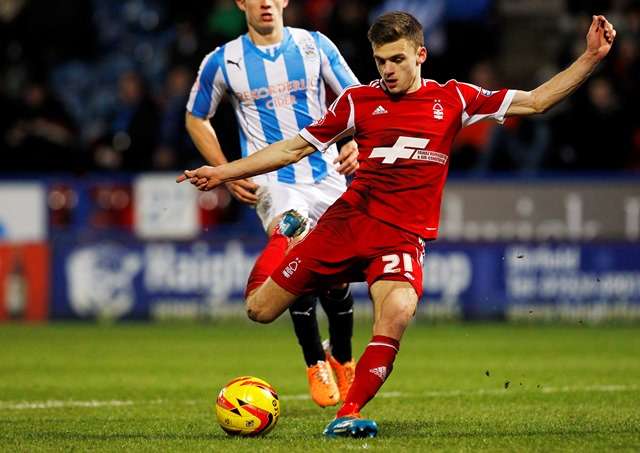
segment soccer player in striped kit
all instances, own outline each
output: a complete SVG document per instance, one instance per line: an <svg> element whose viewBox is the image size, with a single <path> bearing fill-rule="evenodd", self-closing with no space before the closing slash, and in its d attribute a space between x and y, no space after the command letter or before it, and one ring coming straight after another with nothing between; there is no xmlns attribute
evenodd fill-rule
<svg viewBox="0 0 640 453"><path fill-rule="evenodd" d="M236 4L246 15L249 32L219 47L204 58L187 104L186 127L200 152L210 165L221 165L227 161L209 119L214 115L223 95L230 97L239 125L241 150L243 158L268 145L292 136L325 113L325 82L336 94L358 81L333 43L321 33L283 26L282 13L289 0L236 0ZM346 189L345 177L357 168L357 148L353 141L344 145L339 155L334 145L324 153L311 153L308 158L270 173L228 183L227 187L238 200L256 207L257 213L270 240L258 261L263 274L251 276L264 280L284 256L289 240L277 227L283 213L293 209L314 224L324 212ZM347 284L299 298L290 308L295 331L307 365L307 375L312 399L322 407L338 404L340 395L344 400L354 376L355 366L351 351L351 340L353 325L353 300ZM330 349L325 353L321 342L315 311L317 295L327 315L330 337Z"/></svg>
<svg viewBox="0 0 640 453"><path fill-rule="evenodd" d="M616 35L615 28L602 16L594 16L586 37L586 48L573 64L531 91L504 89L492 92L454 79L442 84L421 77L420 69L427 57L421 24L412 16L402 12L390 12L379 17L371 27L368 35L381 79L364 86L350 87L341 94L323 117L292 138L272 145L245 160L214 168L206 167L184 172L176 181L189 181L201 190L209 190L224 182L253 175L297 161L319 149L324 149L342 136L353 135L358 142L360 166L353 182L343 196L332 205L305 239L293 247L282 262L265 282L252 288L246 302L250 319L265 323L273 321L298 297L330 282L367 280L373 304L374 314L373 336L357 363L355 379L343 405L324 431L326 436L375 436L379 428L374 421L361 418L360 411L376 394L391 373L403 334L414 314L423 289L422 263L425 241L437 238L441 197L446 179L452 141L462 127L487 119L502 122L506 116L523 116L543 113L575 91L590 75L610 51Z"/></svg>

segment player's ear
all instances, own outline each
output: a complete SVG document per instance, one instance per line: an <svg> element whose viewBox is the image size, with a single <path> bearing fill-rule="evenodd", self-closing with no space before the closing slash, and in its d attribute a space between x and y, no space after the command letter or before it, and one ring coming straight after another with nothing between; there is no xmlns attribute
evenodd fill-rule
<svg viewBox="0 0 640 453"><path fill-rule="evenodd" d="M283 9L287 7L289 2L289 0L283 0Z"/></svg>
<svg viewBox="0 0 640 453"><path fill-rule="evenodd" d="M427 49L423 46L422 46L418 48L417 59L417 63L421 65L422 64L426 61L428 54Z"/></svg>
<svg viewBox="0 0 640 453"><path fill-rule="evenodd" d="M245 0L235 0L236 6L242 11L246 11Z"/></svg>

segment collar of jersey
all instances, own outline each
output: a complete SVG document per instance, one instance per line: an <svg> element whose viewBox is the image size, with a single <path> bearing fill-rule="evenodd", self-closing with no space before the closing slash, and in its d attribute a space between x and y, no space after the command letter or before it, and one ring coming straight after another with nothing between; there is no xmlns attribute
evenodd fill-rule
<svg viewBox="0 0 640 453"><path fill-rule="evenodd" d="M291 39L291 35L288 29L288 27L284 27L283 32L283 39L280 46L274 51L273 55L267 53L258 48L251 40L248 33L244 34L243 37L244 44L248 46L252 51L256 53L262 58L269 60L273 62L281 55Z"/></svg>

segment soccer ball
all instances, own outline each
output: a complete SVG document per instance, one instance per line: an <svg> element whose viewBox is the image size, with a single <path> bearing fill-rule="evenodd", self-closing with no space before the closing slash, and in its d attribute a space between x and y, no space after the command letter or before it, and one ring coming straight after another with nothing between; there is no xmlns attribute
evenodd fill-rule
<svg viewBox="0 0 640 453"><path fill-rule="evenodd" d="M278 396L274 388L264 380L250 376L242 376L231 381L223 387L217 398L216 405L216 414L218 422L223 430L229 435L246 436L264 435L273 429L276 424L280 414L280 406Z"/></svg>

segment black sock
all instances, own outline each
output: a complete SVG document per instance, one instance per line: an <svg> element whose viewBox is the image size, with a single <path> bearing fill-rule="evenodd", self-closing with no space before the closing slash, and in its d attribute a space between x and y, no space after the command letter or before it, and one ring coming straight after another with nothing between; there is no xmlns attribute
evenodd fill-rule
<svg viewBox="0 0 640 453"><path fill-rule="evenodd" d="M353 332L353 299L349 286L338 289L331 289L323 293L320 297L321 304L327 315L328 319L331 348L331 352L335 359L342 364L352 359L351 339Z"/></svg>
<svg viewBox="0 0 640 453"><path fill-rule="evenodd" d="M308 367L314 365L320 360L325 360L325 354L322 347L316 315L316 300L315 296L302 296L295 301L288 309L292 319L295 332L303 353L305 362Z"/></svg>

